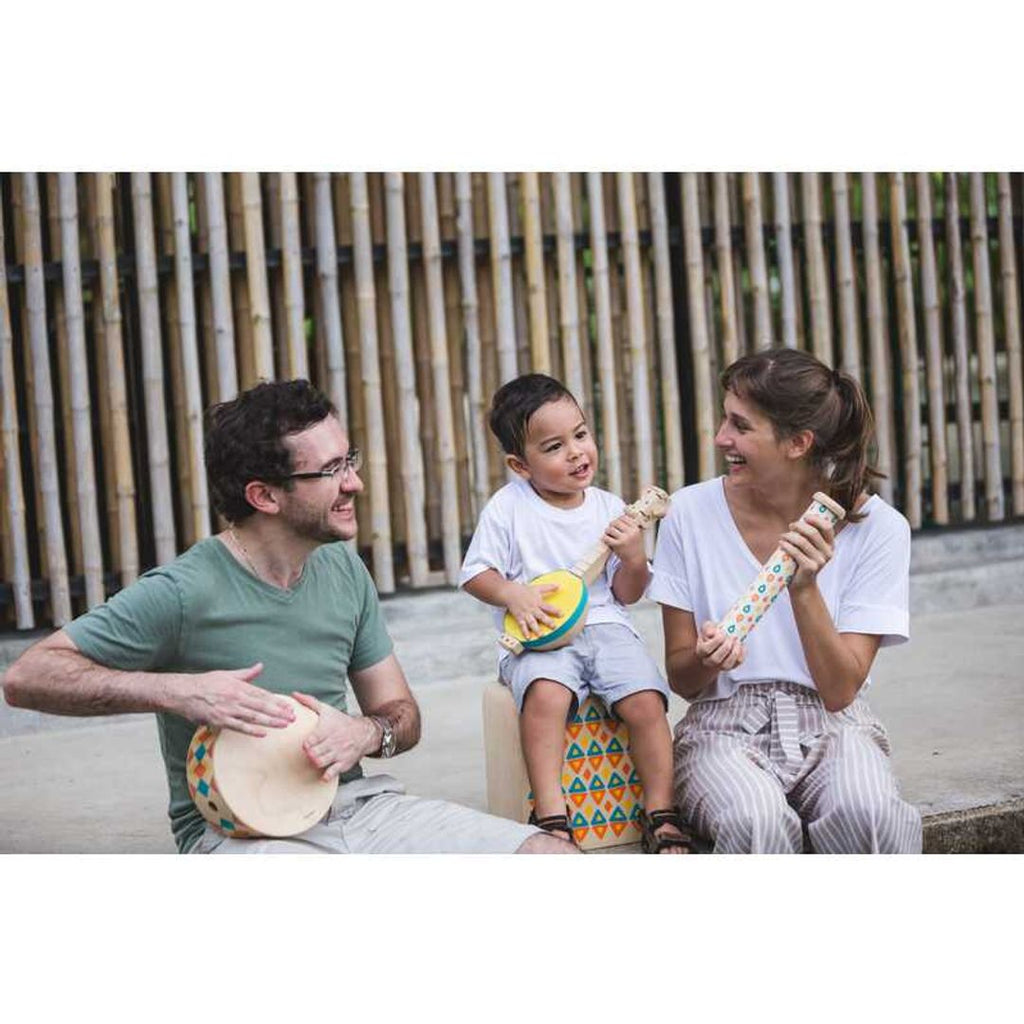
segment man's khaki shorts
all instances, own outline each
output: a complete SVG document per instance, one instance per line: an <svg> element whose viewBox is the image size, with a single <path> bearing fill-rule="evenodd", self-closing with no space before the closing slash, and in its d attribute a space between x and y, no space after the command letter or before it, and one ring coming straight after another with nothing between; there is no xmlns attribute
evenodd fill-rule
<svg viewBox="0 0 1024 1024"><path fill-rule="evenodd" d="M494 816L447 801L406 796L403 786L388 774L358 779L340 786L332 806L322 821L299 835L285 838L228 838L208 824L203 834L191 849L189 853L329 853L348 854L513 853L532 835L537 834L537 828Z"/></svg>

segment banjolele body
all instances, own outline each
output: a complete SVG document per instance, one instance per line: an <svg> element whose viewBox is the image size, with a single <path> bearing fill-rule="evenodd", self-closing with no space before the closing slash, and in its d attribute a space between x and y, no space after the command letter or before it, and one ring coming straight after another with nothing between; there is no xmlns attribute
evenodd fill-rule
<svg viewBox="0 0 1024 1024"><path fill-rule="evenodd" d="M559 588L545 596L545 601L557 607L560 613L558 624L554 627L541 626L539 634L535 636L526 636L510 613L506 613L503 623L504 633L497 639L500 645L515 655L528 651L552 650L570 644L585 626L589 593L588 588L601 573L611 552L604 542L600 542L569 569L560 569L545 573L531 580L529 586L555 584ZM623 511L645 529L656 519L662 518L668 511L670 500L666 492L655 486L644 487L638 500Z"/></svg>

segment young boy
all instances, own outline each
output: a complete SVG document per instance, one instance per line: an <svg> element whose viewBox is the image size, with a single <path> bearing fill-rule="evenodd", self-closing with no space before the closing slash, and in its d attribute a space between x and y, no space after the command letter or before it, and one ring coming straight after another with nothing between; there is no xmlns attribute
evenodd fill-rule
<svg viewBox="0 0 1024 1024"><path fill-rule="evenodd" d="M543 374L527 374L505 384L493 397L489 423L516 478L499 490L484 507L460 573L460 584L469 594L494 607L498 631L507 608L526 635L537 635L539 625L556 626L558 610L544 600L551 587L530 587L526 581L554 569L569 567L601 539L613 552L604 570L590 589L587 624L571 645L552 651L527 651L518 656L503 652L499 662L500 679L510 686L520 714L520 738L536 805L531 820L545 830L573 840L561 785L565 723L572 709L592 691L628 725L632 756L644 788L646 812L642 821L645 852L688 853L688 837L672 806L672 743L666 715L668 687L630 622L625 606L641 598L650 578L641 528L625 513L623 499L593 486L598 460L596 446L578 403L561 383Z"/></svg>

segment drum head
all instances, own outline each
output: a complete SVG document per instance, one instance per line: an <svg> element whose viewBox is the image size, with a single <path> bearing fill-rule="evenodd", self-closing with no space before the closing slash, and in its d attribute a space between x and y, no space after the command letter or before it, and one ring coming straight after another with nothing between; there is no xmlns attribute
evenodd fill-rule
<svg viewBox="0 0 1024 1024"><path fill-rule="evenodd" d="M302 742L317 725L318 715L289 697L282 697L293 706L296 716L294 721L284 728L267 730L267 736L257 737L226 729L221 731L216 748L216 772L217 786L239 821L252 830L267 836L283 837L298 834L316 824L331 806L338 787L338 778L325 782L321 780L322 771L311 763L302 749Z"/></svg>
<svg viewBox="0 0 1024 1024"><path fill-rule="evenodd" d="M557 584L559 589L545 595L545 602L557 607L561 613L557 627L543 632L541 636L526 638L512 614L506 613L503 622L505 632L517 639L528 649L544 644L553 643L567 635L574 627L585 610L587 601L587 589L583 579L566 569L562 569L543 574L530 581L530 585Z"/></svg>

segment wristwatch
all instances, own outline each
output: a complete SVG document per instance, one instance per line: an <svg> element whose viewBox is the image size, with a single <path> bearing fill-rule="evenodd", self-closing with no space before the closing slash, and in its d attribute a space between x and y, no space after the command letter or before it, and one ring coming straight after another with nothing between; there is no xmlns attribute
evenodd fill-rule
<svg viewBox="0 0 1024 1024"><path fill-rule="evenodd" d="M390 720L384 716L372 716L374 721L380 726L382 733L381 744L378 753L381 758L390 758L396 753L397 743L397 738Z"/></svg>

